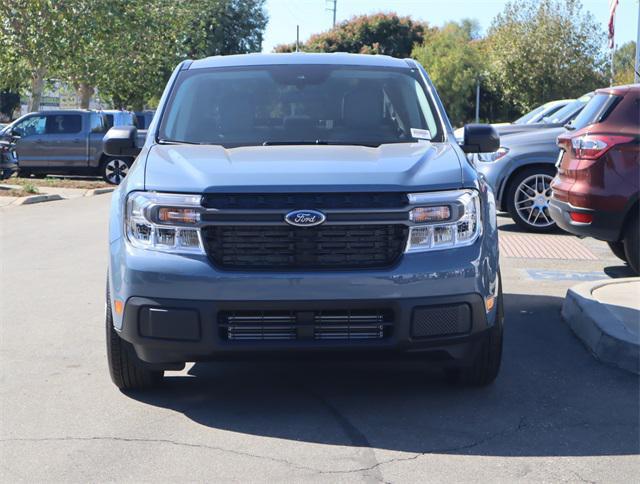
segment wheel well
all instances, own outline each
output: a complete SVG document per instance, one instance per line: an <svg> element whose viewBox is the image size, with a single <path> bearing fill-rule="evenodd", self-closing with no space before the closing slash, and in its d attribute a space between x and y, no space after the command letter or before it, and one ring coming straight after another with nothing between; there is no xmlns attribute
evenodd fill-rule
<svg viewBox="0 0 640 484"><path fill-rule="evenodd" d="M638 216L640 211L640 200L636 199L626 212L624 218L624 220L620 229L619 240L623 237L628 224L633 218Z"/></svg>
<svg viewBox="0 0 640 484"><path fill-rule="evenodd" d="M505 211L507 208L506 194L507 194L510 188L511 184L516 176L525 170L538 167L543 168L555 167L552 163L537 162L520 166L511 172L503 183L500 190L500 205L499 209Z"/></svg>

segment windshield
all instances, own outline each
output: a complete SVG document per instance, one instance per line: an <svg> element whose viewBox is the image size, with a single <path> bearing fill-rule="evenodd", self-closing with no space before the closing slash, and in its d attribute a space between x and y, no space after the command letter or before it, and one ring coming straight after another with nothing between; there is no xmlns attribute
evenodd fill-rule
<svg viewBox="0 0 640 484"><path fill-rule="evenodd" d="M535 118L541 113L545 110L545 105L543 105L536 108L519 118L514 121L513 124L526 124L531 120Z"/></svg>
<svg viewBox="0 0 640 484"><path fill-rule="evenodd" d="M374 67L293 64L231 68L191 69L180 74L163 115L158 135L159 141L207 144L217 144L230 148L241 146L280 144L357 144L376 146L386 143L414 142L418 139L442 140L443 132L431 99L424 87L417 70Z"/></svg>
<svg viewBox="0 0 640 484"><path fill-rule="evenodd" d="M550 124L564 124L572 120L582 109L594 94L588 93L569 103L552 115L544 118L544 122Z"/></svg>

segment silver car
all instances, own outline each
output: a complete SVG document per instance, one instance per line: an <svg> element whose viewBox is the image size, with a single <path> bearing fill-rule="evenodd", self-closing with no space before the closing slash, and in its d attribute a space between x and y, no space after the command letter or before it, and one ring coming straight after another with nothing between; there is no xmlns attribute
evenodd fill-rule
<svg viewBox="0 0 640 484"><path fill-rule="evenodd" d="M555 223L549 215L550 184L556 172L555 163L558 157L559 149L556 143L556 138L567 130L563 127L516 134L503 138L500 149L493 153L483 153L472 156L472 160L478 171L483 174L495 191L498 209L509 213L515 222L527 231L538 232L547 232L555 229Z"/></svg>

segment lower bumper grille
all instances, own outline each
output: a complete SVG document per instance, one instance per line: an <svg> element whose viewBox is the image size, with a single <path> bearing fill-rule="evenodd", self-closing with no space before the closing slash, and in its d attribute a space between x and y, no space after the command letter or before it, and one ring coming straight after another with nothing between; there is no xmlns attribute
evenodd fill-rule
<svg viewBox="0 0 640 484"><path fill-rule="evenodd" d="M391 335L393 324L392 312L385 310L338 310L334 311L251 311L221 312L218 316L220 335L223 339L234 341L301 340L379 340L387 338Z"/></svg>

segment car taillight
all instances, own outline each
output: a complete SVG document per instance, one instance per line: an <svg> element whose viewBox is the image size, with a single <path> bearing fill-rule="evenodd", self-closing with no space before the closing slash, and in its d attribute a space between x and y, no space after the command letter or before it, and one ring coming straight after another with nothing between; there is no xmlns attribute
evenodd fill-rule
<svg viewBox="0 0 640 484"><path fill-rule="evenodd" d="M615 145L627 143L633 141L634 137L614 135L583 135L571 139L571 144L576 157L582 159L596 159L600 157Z"/></svg>

